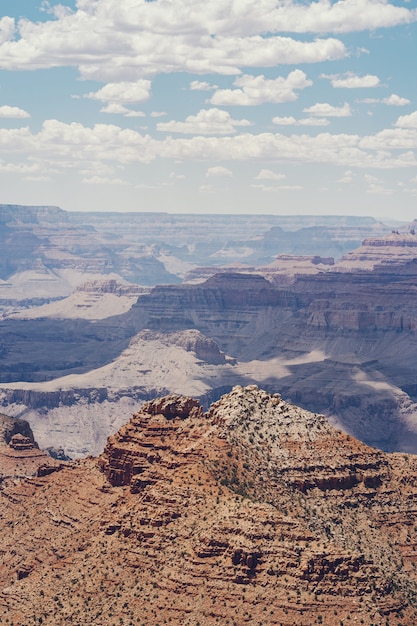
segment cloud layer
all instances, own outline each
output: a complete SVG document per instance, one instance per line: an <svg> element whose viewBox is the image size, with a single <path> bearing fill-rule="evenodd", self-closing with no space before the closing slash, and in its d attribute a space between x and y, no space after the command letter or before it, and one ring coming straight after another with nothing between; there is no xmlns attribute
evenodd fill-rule
<svg viewBox="0 0 417 626"><path fill-rule="evenodd" d="M158 186L185 186L197 170L201 178L194 188L214 193L217 187L275 193L307 189L308 167L323 176L322 188L350 188L359 182L355 172L362 171L367 193L390 196L396 184L401 193L413 189L417 154L417 92L411 78L414 67L405 68L394 52L413 38L416 32L417 8L387 0L210 0L76 0L74 9L53 1L41 3L41 20L5 15L0 18L0 140L0 181L21 180L36 182L66 180L96 190L102 188L149 190ZM49 72L57 81L44 91L25 89L24 79L38 69L40 78ZM390 185L378 178L375 171L405 172L404 179ZM61 70L72 76L71 88L58 82ZM148 181L148 172L155 163L154 182ZM185 169L170 176L176 167ZM10 9L13 0L4 0ZM311 176L314 185L320 176Z"/></svg>

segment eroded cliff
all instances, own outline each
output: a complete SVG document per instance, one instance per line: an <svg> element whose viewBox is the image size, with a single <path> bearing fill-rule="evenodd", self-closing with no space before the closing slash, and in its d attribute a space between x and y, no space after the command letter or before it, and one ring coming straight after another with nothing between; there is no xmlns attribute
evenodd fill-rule
<svg viewBox="0 0 417 626"><path fill-rule="evenodd" d="M204 413L196 400L172 395L149 403L110 439L102 456L65 465L51 474L12 485L0 492L2 547L0 558L1 603L0 618L19 626L35 623L57 626L68 623L108 626L137 623L150 625L245 624L300 626L348 624L412 626L417 618L415 563L417 559L416 525L417 465L414 456L382 454L335 430L321 417L284 402L278 394L271 395L254 387L236 387Z"/></svg>

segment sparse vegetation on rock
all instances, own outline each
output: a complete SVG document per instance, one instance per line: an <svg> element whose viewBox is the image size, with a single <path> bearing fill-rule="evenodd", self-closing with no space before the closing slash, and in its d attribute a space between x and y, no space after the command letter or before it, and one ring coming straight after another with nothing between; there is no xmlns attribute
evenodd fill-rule
<svg viewBox="0 0 417 626"><path fill-rule="evenodd" d="M352 624L406 626L417 623L416 563L417 559L417 460L411 456L378 452L332 428L323 417L285 403L280 396L251 387L236 387L212 406L205 415L197 401L173 395L147 403L119 432L110 438L101 457L61 464L52 474L3 484L0 493L0 624L23 626L30 624L114 626L135 624L185 626L225 624L239 626L243 624L299 626Z"/></svg>

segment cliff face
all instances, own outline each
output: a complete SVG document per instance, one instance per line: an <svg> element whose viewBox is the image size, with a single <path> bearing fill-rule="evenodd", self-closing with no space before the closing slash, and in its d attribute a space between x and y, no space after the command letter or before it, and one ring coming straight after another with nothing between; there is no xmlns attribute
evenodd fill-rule
<svg viewBox="0 0 417 626"><path fill-rule="evenodd" d="M417 387L415 379L417 311L415 302L417 264L414 258L417 236L413 233L365 241L366 254L373 254L370 271L344 267L345 261L325 266L326 272L292 277L287 285L275 280L272 265L268 270L269 281L263 275L225 271L200 284L165 285L139 291L137 303L131 306L136 294L111 279L101 286L94 282L73 294L84 298L71 303L71 319L65 319L65 307L61 302L52 314L62 319L7 319L0 322L0 404L14 415L27 414L42 434L52 433L56 440L41 445L65 446L71 440L71 455L99 451L110 431L119 426L117 401L130 397L136 408L141 401L170 391L213 400L235 384L257 382L272 391L278 391L308 409L323 412L346 431L370 444L388 451L417 452ZM129 298L128 308L118 308L113 299ZM99 315L103 295L106 299L107 318ZM125 312L110 317L107 306Z"/></svg>
<svg viewBox="0 0 417 626"><path fill-rule="evenodd" d="M143 213L68 213L56 207L40 207L0 205L0 313L42 304L68 295L85 280L108 276L147 286L180 283L185 273L197 265L244 262L255 264L270 263L279 252L298 253L307 246L313 255L337 256L356 247L362 239L376 232L387 232L387 227L371 218L322 217L306 216L291 217L246 215L178 215ZM268 231L281 223L279 238Z"/></svg>
<svg viewBox="0 0 417 626"><path fill-rule="evenodd" d="M391 624L411 626L417 620L416 537L417 464L414 456L382 454L331 428L324 418L285 403L278 394L271 395L254 387L237 387L211 406L207 414L190 398L170 396L147 403L108 443L102 456L67 465L52 474L3 488L0 501L2 548L0 556L0 580L3 591L0 616L20 626L35 622L53 626L69 623L113 626L125 623L188 625L226 623L301 626L359 623L367 626Z"/></svg>

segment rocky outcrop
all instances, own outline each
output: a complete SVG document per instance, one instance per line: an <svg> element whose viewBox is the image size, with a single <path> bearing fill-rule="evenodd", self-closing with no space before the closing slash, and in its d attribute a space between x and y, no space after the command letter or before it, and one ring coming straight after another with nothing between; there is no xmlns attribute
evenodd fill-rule
<svg viewBox="0 0 417 626"><path fill-rule="evenodd" d="M123 283L114 279L104 280L96 280L88 281L77 287L76 291L104 294L114 294L119 296L128 295L139 295L148 292L148 290L138 285Z"/></svg>
<svg viewBox="0 0 417 626"><path fill-rule="evenodd" d="M109 439L101 462L101 466L111 484L115 486L130 485L133 492L138 492L148 485L154 483L160 473L178 467L182 464L189 462L190 456L189 450L183 451L174 446L178 428L178 423L187 418L201 418L203 413L198 401L184 397L171 395L166 397L146 403L141 410L124 429L120 430L120 435Z"/></svg>
<svg viewBox="0 0 417 626"><path fill-rule="evenodd" d="M8 445L10 442L13 436L19 434L27 438L33 443L35 442L33 434L28 422L22 419L16 419L0 413L0 445Z"/></svg>
<svg viewBox="0 0 417 626"><path fill-rule="evenodd" d="M353 250L344 256L338 261L337 266L338 271L369 270L379 266L398 266L417 258L417 236L414 229L411 229L407 232L392 231L390 234L377 238L366 238L359 247Z"/></svg>
<svg viewBox="0 0 417 626"><path fill-rule="evenodd" d="M38 473L41 466L49 465L55 467L55 463L49 456L47 452L40 450L38 445L34 439L33 434L28 423L23 420L16 420L0 414L1 441L0 448L0 483L3 484L9 479L13 479L36 475Z"/></svg>
<svg viewBox="0 0 417 626"><path fill-rule="evenodd" d="M205 415L195 399L171 395L148 403L110 439L102 456L60 466L59 471L41 472L36 478L4 486L0 494L0 530L3 542L0 555L1 617L19 626L37 622L49 626L68 623L118 624L137 620L155 626L166 621L174 626L223 623L303 626L357 623L366 626L391 624L413 625L417 619L416 546L414 527L416 523L417 463L413 456L380 453L333 429L322 416L309 413L253 386L235 388L213 405ZM309 485L298 483L301 476ZM348 475L356 480L341 480Z"/></svg>

